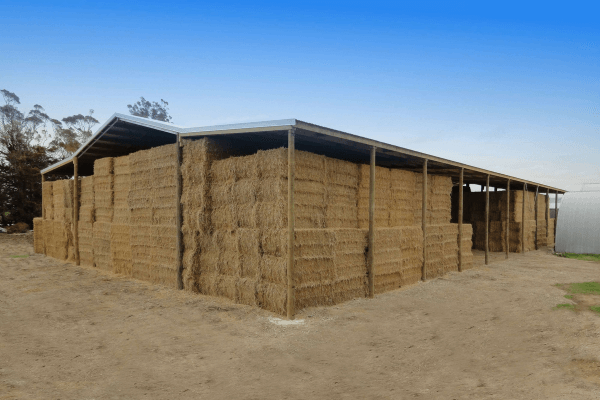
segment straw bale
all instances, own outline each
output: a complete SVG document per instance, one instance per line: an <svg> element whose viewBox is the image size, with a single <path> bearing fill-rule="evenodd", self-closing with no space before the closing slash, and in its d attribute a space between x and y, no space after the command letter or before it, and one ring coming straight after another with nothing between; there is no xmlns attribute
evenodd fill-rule
<svg viewBox="0 0 600 400"><path fill-rule="evenodd" d="M200 271L200 275L207 273L218 273L219 269L219 261L220 249L217 235L211 234L201 233L199 237L200 251L199 261Z"/></svg>
<svg viewBox="0 0 600 400"><path fill-rule="evenodd" d="M333 297L333 284L329 283L322 284L311 286L311 285L296 287L295 296L295 306L297 310L300 310L309 307L313 307L334 304Z"/></svg>
<svg viewBox="0 0 600 400"><path fill-rule="evenodd" d="M278 177L272 178L267 177L267 178L260 180L260 184L257 187L256 194L256 198L257 202L282 202L287 204L287 193L288 187L287 178Z"/></svg>
<svg viewBox="0 0 600 400"><path fill-rule="evenodd" d="M351 162L325 157L326 180L328 185L354 188L358 187L360 174L358 165Z"/></svg>
<svg viewBox="0 0 600 400"><path fill-rule="evenodd" d="M402 227L400 235L402 260L402 279L401 286L417 283L421 277L421 271L423 260L423 234L420 226L411 226L409 227Z"/></svg>
<svg viewBox="0 0 600 400"><path fill-rule="evenodd" d="M287 178L287 158L288 148L277 148L279 149L268 150L264 151L260 149L257 153L258 163L258 177L262 180L266 178Z"/></svg>
<svg viewBox="0 0 600 400"><path fill-rule="evenodd" d="M261 308L268 310L281 315L285 315L286 311L287 291L287 286L266 282L262 282L257 285L257 300Z"/></svg>
<svg viewBox="0 0 600 400"><path fill-rule="evenodd" d="M110 157L105 157L107 158L98 159L94 161L94 176L98 177L101 176L105 176L113 174L113 165L114 158Z"/></svg>
<svg viewBox="0 0 600 400"><path fill-rule="evenodd" d="M84 205L86 206L81 206L79 212L79 220L80 222L84 222L93 223L94 221L95 210L93 205Z"/></svg>
<svg viewBox="0 0 600 400"><path fill-rule="evenodd" d="M260 234L260 247L263 254L276 256L281 257L285 256L287 253L287 249L288 233L287 229L283 229L273 230L266 229L262 230L259 230Z"/></svg>
<svg viewBox="0 0 600 400"><path fill-rule="evenodd" d="M332 299L334 304L343 302L357 298L363 298L367 296L367 281L366 276L361 276L355 278L344 280L340 280L335 283L332 288Z"/></svg>
<svg viewBox="0 0 600 400"><path fill-rule="evenodd" d="M93 233L94 263L96 267L106 270L112 271L111 252L111 242L110 238L111 228L111 223L101 222L95 222L93 225Z"/></svg>
<svg viewBox="0 0 600 400"><path fill-rule="evenodd" d="M281 257L270 255L263 255L260 260L260 282L268 282L276 284L285 285L287 284L287 257Z"/></svg>
<svg viewBox="0 0 600 400"><path fill-rule="evenodd" d="M117 157L113 158L113 171L114 175L126 175L131 173L131 165L130 158L127 154L126 156Z"/></svg>
<svg viewBox="0 0 600 400"><path fill-rule="evenodd" d="M237 289L238 277L234 276L221 275L217 285L217 295L223 297L236 301L238 297L237 293Z"/></svg>
<svg viewBox="0 0 600 400"><path fill-rule="evenodd" d="M130 224L131 220L131 210L127 207L115 207L113 211L113 217L112 222L115 224L123 225L124 224Z"/></svg>
<svg viewBox="0 0 600 400"><path fill-rule="evenodd" d="M325 211L325 222L326 228L358 228L358 208L356 204L350 205L334 201L336 200L331 200L328 204Z"/></svg>
<svg viewBox="0 0 600 400"><path fill-rule="evenodd" d="M68 257L69 245L69 237L72 236L68 227L63 221L53 221L48 224L52 226L52 232L50 238L50 256L60 260L66 261Z"/></svg>
<svg viewBox="0 0 600 400"><path fill-rule="evenodd" d="M45 246L44 241L44 222L42 218L33 218L34 241L34 252L39 254L43 254Z"/></svg>
<svg viewBox="0 0 600 400"><path fill-rule="evenodd" d="M53 219L53 182L43 182L42 187L42 206L45 211L45 219L49 219L49 220Z"/></svg>
<svg viewBox="0 0 600 400"><path fill-rule="evenodd" d="M387 168L376 166L375 175L375 185L376 191L379 189L387 189L391 188L391 170ZM364 189L368 189L370 185L370 165L364 164L358 164L359 172L359 187Z"/></svg>
<svg viewBox="0 0 600 400"><path fill-rule="evenodd" d="M258 305L258 281L255 279L247 278L237 279L237 296L236 301L239 303L254 306Z"/></svg>
<svg viewBox="0 0 600 400"><path fill-rule="evenodd" d="M132 253L130 239L130 232L131 226L127 224L117 224L113 223L111 226L110 239L111 245L111 260L114 272L132 276ZM117 167L115 163L115 171Z"/></svg>
<svg viewBox="0 0 600 400"><path fill-rule="evenodd" d="M295 157L295 179L298 181L309 181L325 183L326 174L325 163L326 157L318 154L296 150ZM297 186L300 182L296 182Z"/></svg>
<svg viewBox="0 0 600 400"><path fill-rule="evenodd" d="M94 266L93 253L94 244L93 243L93 223L91 222L79 221L78 226L79 243L80 261L81 265L93 267Z"/></svg>
<svg viewBox="0 0 600 400"><path fill-rule="evenodd" d="M175 207L171 208L153 208L152 216L154 225L158 225L163 226L170 225L174 226L177 222L177 211Z"/></svg>
<svg viewBox="0 0 600 400"><path fill-rule="evenodd" d="M337 229L333 231L335 235L334 250L335 280L339 282L358 278L364 278L366 275L366 264L367 242L368 231L359 229Z"/></svg>
<svg viewBox="0 0 600 400"><path fill-rule="evenodd" d="M281 229L287 227L287 203L277 202L262 202L256 204L256 215L255 219L257 228L265 230L274 229ZM298 216L296 213L296 220L298 223Z"/></svg>

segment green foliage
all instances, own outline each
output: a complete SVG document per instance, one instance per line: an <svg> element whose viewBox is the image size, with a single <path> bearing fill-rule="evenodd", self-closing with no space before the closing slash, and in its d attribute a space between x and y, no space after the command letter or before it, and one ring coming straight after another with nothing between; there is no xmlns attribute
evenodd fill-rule
<svg viewBox="0 0 600 400"><path fill-rule="evenodd" d="M559 304L554 307L554 309L566 309L575 310L575 305L573 304L568 304L564 303L566 304Z"/></svg>
<svg viewBox="0 0 600 400"><path fill-rule="evenodd" d="M567 291L572 294L593 294L600 295L600 283L596 282L584 282L582 283L573 283L567 286Z"/></svg>
<svg viewBox="0 0 600 400"><path fill-rule="evenodd" d="M600 254L585 254L565 253L561 253L560 256L567 258L575 259L579 260L588 261L600 262Z"/></svg>
<svg viewBox="0 0 600 400"><path fill-rule="evenodd" d="M590 309L592 311L600 314L600 306L591 306Z"/></svg>
<svg viewBox="0 0 600 400"><path fill-rule="evenodd" d="M573 295L565 295L564 298L572 300L573 299Z"/></svg>

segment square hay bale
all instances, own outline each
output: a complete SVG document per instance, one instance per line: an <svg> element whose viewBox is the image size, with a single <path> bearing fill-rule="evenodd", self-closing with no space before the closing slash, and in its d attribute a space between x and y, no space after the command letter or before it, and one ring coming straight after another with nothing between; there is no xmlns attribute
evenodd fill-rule
<svg viewBox="0 0 600 400"><path fill-rule="evenodd" d="M280 315L286 315L287 287L283 285L266 282L262 282L257 285L257 299L260 307Z"/></svg>
<svg viewBox="0 0 600 400"><path fill-rule="evenodd" d="M102 176L113 175L113 164L114 158L110 157L105 157L107 158L98 159L94 161L94 176L98 177Z"/></svg>
<svg viewBox="0 0 600 400"><path fill-rule="evenodd" d="M312 285L308 285L296 287L295 296L295 307L297 311L305 308L334 304L333 291L333 284L329 282L325 283Z"/></svg>
<svg viewBox="0 0 600 400"><path fill-rule="evenodd" d="M111 242L110 238L111 232L111 223L103 222L95 222L93 225L93 234L94 262L95 266L101 269L109 271L113 271L111 256Z"/></svg>
<svg viewBox="0 0 600 400"><path fill-rule="evenodd" d="M295 179L298 181L310 181L322 183L324 184L326 176L325 161L325 156L303 151L296 150L295 155ZM286 177L287 175L287 164L286 166Z"/></svg>
<svg viewBox="0 0 600 400"><path fill-rule="evenodd" d="M260 260L260 282L266 282L281 285L287 285L287 257L281 257L270 255L263 255Z"/></svg>
<svg viewBox="0 0 600 400"><path fill-rule="evenodd" d="M53 208L54 210L53 187L53 182L43 182L42 187L42 206L45 213L44 218L48 220L52 220L54 213Z"/></svg>
<svg viewBox="0 0 600 400"><path fill-rule="evenodd" d="M368 293L367 286L367 280L366 276L361 276L355 278L336 281L332 288L332 295L333 303L336 304L358 298L362 298L366 297Z"/></svg>
<svg viewBox="0 0 600 400"><path fill-rule="evenodd" d="M34 241L34 249L35 253L43 254L45 250L44 235L44 220L41 218L33 218Z"/></svg>
<svg viewBox="0 0 600 400"><path fill-rule="evenodd" d="M358 278L362 278L366 277L367 271L366 257L367 253L367 241L368 231L359 229L335 229L334 254L335 278L336 282L344 282Z"/></svg>
<svg viewBox="0 0 600 400"><path fill-rule="evenodd" d="M258 292L259 284L256 279L248 278L242 278L237 280L237 296L236 301L242 304L254 306L258 305Z"/></svg>
<svg viewBox="0 0 600 400"><path fill-rule="evenodd" d="M339 186L353 188L357 188L358 186L360 174L358 164L342 160L326 157L325 161L326 181L328 185L335 186Z"/></svg>
<svg viewBox="0 0 600 400"><path fill-rule="evenodd" d="M288 166L287 159L287 148L277 148L279 149L267 150L265 151L259 150L257 154L258 160L258 175L259 179L272 178L287 178L287 170Z"/></svg>
<svg viewBox="0 0 600 400"><path fill-rule="evenodd" d="M111 257L111 261L113 268L113 272L130 276L132 275L132 252L130 240L130 230L131 228L129 224L112 224L111 227L110 239Z"/></svg>
<svg viewBox="0 0 600 400"><path fill-rule="evenodd" d="M287 253L288 232L287 229L262 229L264 230L259 230L260 234L260 245L262 252L266 255L271 255L280 257L284 257Z"/></svg>
<svg viewBox="0 0 600 400"><path fill-rule="evenodd" d="M421 278L421 271L423 260L423 234L420 226L413 226L409 227L402 227L400 236L401 236L402 271L401 275L402 277L402 286L417 283Z"/></svg>

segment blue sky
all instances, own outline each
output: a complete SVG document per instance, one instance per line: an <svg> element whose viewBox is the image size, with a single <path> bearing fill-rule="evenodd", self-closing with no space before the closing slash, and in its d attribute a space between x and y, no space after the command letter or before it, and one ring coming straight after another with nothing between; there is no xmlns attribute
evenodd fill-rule
<svg viewBox="0 0 600 400"><path fill-rule="evenodd" d="M19 94L24 109L40 103L51 116L59 118L93 109L101 123L115 112L127 112L127 105L142 96L150 100L167 99L175 124L195 126L289 118L295 118L523 178L577 191L583 182L600 181L600 7L591 3L508 3L493 5L463 2L362 3L342 2L251 2L147 2L126 4L122 2L33 2L2 2L0 53L0 87Z"/></svg>

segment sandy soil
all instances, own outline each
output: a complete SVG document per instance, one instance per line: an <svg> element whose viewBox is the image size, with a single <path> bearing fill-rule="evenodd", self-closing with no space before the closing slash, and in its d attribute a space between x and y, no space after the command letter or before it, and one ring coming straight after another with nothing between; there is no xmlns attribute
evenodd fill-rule
<svg viewBox="0 0 600 400"><path fill-rule="evenodd" d="M373 300L361 299L330 308L309 309L301 313L304 325L280 326L272 323L268 312L213 298L166 289L33 254L30 238L0 235L0 399L260 399L353 398L386 399L591 399L600 397L600 316L594 313L552 309L556 304L569 302L554 284L598 280L600 264L555 257L544 250L514 256L504 262L502 254L494 254L493 264L380 295Z"/></svg>

